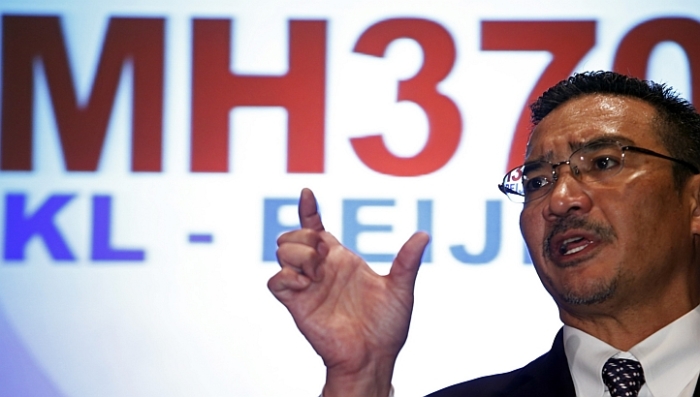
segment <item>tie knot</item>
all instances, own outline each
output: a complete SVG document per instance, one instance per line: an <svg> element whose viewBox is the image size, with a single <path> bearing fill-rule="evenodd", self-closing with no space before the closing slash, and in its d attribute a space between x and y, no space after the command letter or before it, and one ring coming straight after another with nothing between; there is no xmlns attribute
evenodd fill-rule
<svg viewBox="0 0 700 397"><path fill-rule="evenodd" d="M645 381L643 371L641 365L638 361L627 359L622 359L610 358L605 364L602 372L603 380L609 391L612 397L636 397Z"/></svg>

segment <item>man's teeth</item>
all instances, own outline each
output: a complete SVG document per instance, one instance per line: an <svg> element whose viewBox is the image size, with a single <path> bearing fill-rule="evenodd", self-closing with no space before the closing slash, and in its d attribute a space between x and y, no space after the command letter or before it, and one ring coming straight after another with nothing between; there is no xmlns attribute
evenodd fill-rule
<svg viewBox="0 0 700 397"><path fill-rule="evenodd" d="M582 250L588 246L588 244L585 244L585 245L574 248L565 252L564 255L570 255L578 252Z"/></svg>
<svg viewBox="0 0 700 397"><path fill-rule="evenodd" d="M591 243L589 242L578 246L568 250L568 244L581 241L584 238L580 237L574 237L564 240L559 250L561 255L570 255L581 251L587 247Z"/></svg>

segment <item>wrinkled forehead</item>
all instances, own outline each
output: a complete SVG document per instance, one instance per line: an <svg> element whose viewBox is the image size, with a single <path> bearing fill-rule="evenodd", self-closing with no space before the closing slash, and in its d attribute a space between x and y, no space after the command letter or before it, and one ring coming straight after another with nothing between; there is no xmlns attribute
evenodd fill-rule
<svg viewBox="0 0 700 397"><path fill-rule="evenodd" d="M567 158L572 152L590 143L610 141L616 141L623 144L644 146L653 149L662 149L663 146L654 126L653 122L656 111L653 106L639 99L626 97L595 94L571 99L556 108L533 129L529 139L526 151L526 161L560 161Z"/></svg>
<svg viewBox="0 0 700 397"><path fill-rule="evenodd" d="M568 154L573 153L585 147L589 147L597 145L613 144L618 144L622 146L631 145L636 145L635 141L626 136L617 134L600 134L602 135L591 136L590 139L578 141L569 141L567 150L558 153L554 150L550 150L534 155L528 153L526 162L529 163L543 161L551 163L556 163L563 160L568 157Z"/></svg>

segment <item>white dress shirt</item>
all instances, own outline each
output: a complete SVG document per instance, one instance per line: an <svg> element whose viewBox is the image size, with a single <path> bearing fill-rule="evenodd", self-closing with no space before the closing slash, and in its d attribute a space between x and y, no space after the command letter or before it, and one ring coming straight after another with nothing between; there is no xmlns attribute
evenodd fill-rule
<svg viewBox="0 0 700 397"><path fill-rule="evenodd" d="M578 397L611 397L602 379L602 367L610 357L635 359L641 363L646 381L639 393L639 397L692 397L700 372L700 305L694 309L636 345L627 352L623 352L580 330L569 326L564 326L563 334L565 351L569 367Z"/></svg>

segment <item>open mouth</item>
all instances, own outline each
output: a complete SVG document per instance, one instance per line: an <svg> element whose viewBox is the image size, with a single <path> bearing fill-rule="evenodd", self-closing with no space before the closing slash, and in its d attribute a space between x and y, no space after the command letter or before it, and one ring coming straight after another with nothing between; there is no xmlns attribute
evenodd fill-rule
<svg viewBox="0 0 700 397"><path fill-rule="evenodd" d="M570 267L585 261L593 257L604 240L599 237L594 233L588 232L584 230L569 231L555 236L547 242L546 253L550 259L559 267Z"/></svg>
<svg viewBox="0 0 700 397"><path fill-rule="evenodd" d="M554 223L544 242L544 255L558 267L570 267L587 261L595 257L604 246L613 242L617 238L614 230L607 224L575 217L562 219Z"/></svg>
<svg viewBox="0 0 700 397"><path fill-rule="evenodd" d="M575 254L582 251L591 245L594 242L581 236L577 236L570 238L564 240L559 247L559 254L563 256L567 256Z"/></svg>

